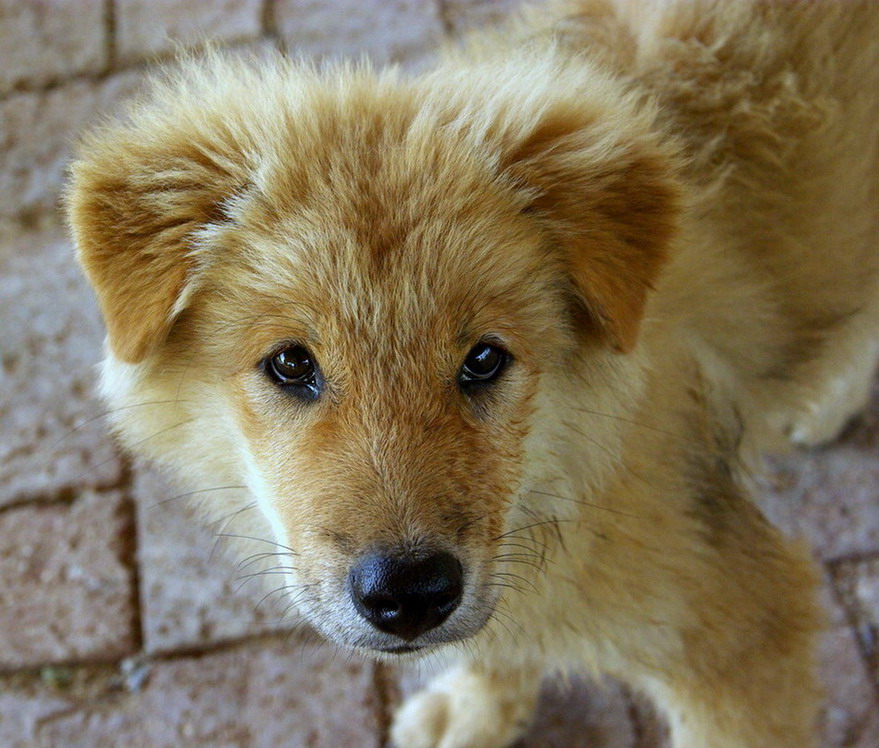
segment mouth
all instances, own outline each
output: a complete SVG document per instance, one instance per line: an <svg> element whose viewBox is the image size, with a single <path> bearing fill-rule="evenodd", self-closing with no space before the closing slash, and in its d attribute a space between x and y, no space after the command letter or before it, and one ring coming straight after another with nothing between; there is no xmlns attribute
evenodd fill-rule
<svg viewBox="0 0 879 748"><path fill-rule="evenodd" d="M395 646L397 647L379 648L374 649L374 651L384 654L404 655L421 651L430 648L427 646Z"/></svg>

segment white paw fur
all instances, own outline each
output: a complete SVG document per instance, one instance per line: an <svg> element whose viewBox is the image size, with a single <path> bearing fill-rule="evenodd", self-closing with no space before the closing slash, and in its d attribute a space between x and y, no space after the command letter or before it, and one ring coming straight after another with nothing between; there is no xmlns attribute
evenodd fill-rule
<svg viewBox="0 0 879 748"><path fill-rule="evenodd" d="M535 706L538 683L527 684L524 688L512 687L499 687L499 682L464 667L456 667L430 683L427 689L417 693L405 701L395 715L391 731L391 738L396 748L505 748L521 736L528 727Z"/></svg>

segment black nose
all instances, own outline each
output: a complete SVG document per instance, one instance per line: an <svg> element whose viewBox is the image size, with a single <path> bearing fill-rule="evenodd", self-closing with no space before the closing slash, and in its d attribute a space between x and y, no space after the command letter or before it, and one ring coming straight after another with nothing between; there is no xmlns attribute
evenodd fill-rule
<svg viewBox="0 0 879 748"><path fill-rule="evenodd" d="M459 604L463 588L462 568L457 559L449 553L440 553L419 560L378 554L365 555L353 568L349 578L352 598L359 613L377 628L409 641L442 623Z"/></svg>

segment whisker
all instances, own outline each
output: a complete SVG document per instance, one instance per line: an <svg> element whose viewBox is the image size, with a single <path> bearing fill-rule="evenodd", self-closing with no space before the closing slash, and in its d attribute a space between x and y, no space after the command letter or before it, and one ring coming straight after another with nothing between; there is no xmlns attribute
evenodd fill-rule
<svg viewBox="0 0 879 748"><path fill-rule="evenodd" d="M48 449L53 449L75 433L95 421L116 413L136 408L166 404L172 404L177 401L171 400L157 400L131 404L114 408L108 409L81 422L65 433L49 446ZM185 403L190 401L181 401Z"/></svg>
<svg viewBox="0 0 879 748"><path fill-rule="evenodd" d="M597 508L615 514L632 518L641 518L636 515L617 509L570 497L534 489L527 491L529 493L572 502L593 508Z"/></svg>
<svg viewBox="0 0 879 748"><path fill-rule="evenodd" d="M211 524L222 524L220 532L216 534L216 538L209 557L209 562L212 560L219 545L220 538L224 536L224 531L239 515L256 507L258 505L255 501L221 518L213 523Z"/></svg>
<svg viewBox="0 0 879 748"><path fill-rule="evenodd" d="M232 538L266 543L283 549L293 554L298 555L294 550L277 542L262 538L251 536L227 533L224 532L215 534L215 537L222 538Z"/></svg>
<svg viewBox="0 0 879 748"><path fill-rule="evenodd" d="M155 438L182 426L187 425L195 420L195 418L190 418L172 425L139 440L130 445L133 448L141 445ZM85 477L88 473L94 471L119 458L115 453L108 458L82 472L74 478L74 483Z"/></svg>
<svg viewBox="0 0 879 748"><path fill-rule="evenodd" d="M237 566L237 570L241 571L256 562L262 559L273 556L298 556L299 554L292 553L288 551L284 551L270 552L266 551L253 554L241 560Z"/></svg>
<svg viewBox="0 0 879 748"><path fill-rule="evenodd" d="M178 499L191 497L199 494L225 490L237 490L246 489L247 487L243 485L228 485L196 490L183 493L177 495L157 502L147 507L147 509L155 509Z"/></svg>
<svg viewBox="0 0 879 748"><path fill-rule="evenodd" d="M615 453L606 446L577 426L568 421L564 420L560 422L565 426L584 438L610 458L617 468L625 470L627 473L641 481L648 487L652 487L651 483L622 460L619 455Z"/></svg>
<svg viewBox="0 0 879 748"><path fill-rule="evenodd" d="M670 431L636 420L615 414L607 413L579 406L571 406L571 410L583 412L588 414L620 421L647 430L666 436L674 438L694 446L701 446L696 440L690 439L681 434Z"/></svg>
<svg viewBox="0 0 879 748"><path fill-rule="evenodd" d="M542 521L516 528L493 538L492 541L498 541L508 537L515 537L514 533L518 533L530 529L542 526L556 524L559 522L573 522L573 520L564 520L552 519L550 520Z"/></svg>

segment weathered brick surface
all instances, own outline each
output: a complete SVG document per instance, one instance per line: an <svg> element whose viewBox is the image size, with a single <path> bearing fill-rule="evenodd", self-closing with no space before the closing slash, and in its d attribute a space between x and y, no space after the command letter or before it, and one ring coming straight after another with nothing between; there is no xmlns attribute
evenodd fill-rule
<svg viewBox="0 0 879 748"><path fill-rule="evenodd" d="M30 232L0 245L0 366L0 506L26 498L52 496L65 488L105 485L119 478L120 466L101 418L94 418L103 411L93 395L103 330L91 291L74 263L72 247L58 229L45 232Z"/></svg>
<svg viewBox="0 0 879 748"><path fill-rule="evenodd" d="M630 701L621 686L610 679L597 683L574 677L567 682L548 678L543 685L533 724L525 736L516 744L516 748L543 748L550 746L569 748L635 748L635 727L630 714ZM395 671L397 682L391 705L393 710L407 697L426 685L437 671L430 667L406 666Z"/></svg>
<svg viewBox="0 0 879 748"><path fill-rule="evenodd" d="M54 210L56 206L73 140L86 125L105 115L112 105L139 88L140 77L135 71L110 77L99 83L82 80L49 91L14 94L0 102L0 217Z"/></svg>
<svg viewBox="0 0 879 748"><path fill-rule="evenodd" d="M261 33L262 0L142 0L116 0L116 51L122 61L132 61L170 52L182 46L192 45L209 40L218 42L244 41L254 39Z"/></svg>
<svg viewBox="0 0 879 748"><path fill-rule="evenodd" d="M0 744L9 748L33 748L40 745L38 734L39 726L42 720L69 708L71 702L46 687L40 687L38 679L32 677L28 678L0 679Z"/></svg>
<svg viewBox="0 0 879 748"><path fill-rule="evenodd" d="M823 722L824 739L822 745L826 748L837 748L850 745L859 739L879 712L879 704L852 630L847 625L837 625L823 637L821 645L821 670L822 680L827 692L827 701Z"/></svg>
<svg viewBox="0 0 879 748"><path fill-rule="evenodd" d="M70 693L66 710L42 706L42 721L37 725L20 725L45 746L238 746L249 748L295 746L370 748L380 746L379 702L373 686L373 666L345 656L339 657L333 649L281 639L256 642L217 653L152 662L140 691L80 699ZM30 701L50 700L57 706L58 695L43 688L29 694ZM19 696L17 708L26 707ZM37 714L41 707L29 707Z"/></svg>
<svg viewBox="0 0 879 748"><path fill-rule="evenodd" d="M34 666L46 663L116 659L131 653L137 645L132 573L124 561L130 528L119 492L97 493L85 491L72 504L28 505L0 512L0 670Z"/></svg>
<svg viewBox="0 0 879 748"><path fill-rule="evenodd" d="M879 687L879 556L868 560L850 561L839 564L834 569L834 579L841 598L854 625L854 631L871 668L874 683Z"/></svg>
<svg viewBox="0 0 879 748"><path fill-rule="evenodd" d="M172 487L152 470L139 469L134 491L137 503L138 529L138 558L141 571L140 590L142 603L145 650L151 653L172 651L245 636L278 627L283 609L276 594L267 595L271 587L283 585L282 577L271 572L261 577L246 578L242 575L273 568L285 563L274 557L266 557L239 569L239 564L244 560L233 539L218 537L217 533L236 534L235 517L209 527L202 525L197 512L190 506L195 499L210 500L210 495L185 495L185 489ZM297 619L292 613L283 620L285 628L293 627ZM259 550L275 551L269 544Z"/></svg>
<svg viewBox="0 0 879 748"><path fill-rule="evenodd" d="M363 53L377 63L417 60L430 54L442 37L443 29L437 3L426 0L336 0L332 3L321 0L276 0L273 4L274 22L291 55L321 58L359 58Z"/></svg>
<svg viewBox="0 0 879 748"><path fill-rule="evenodd" d="M568 748L631 748L634 744L635 736L627 700L620 686L610 681L600 684L589 683L575 678L569 685L549 681L543 688L534 724L521 742L521 748L542 748L546 746L564 746Z"/></svg>
<svg viewBox="0 0 879 748"><path fill-rule="evenodd" d="M0 68L0 94L18 86L35 86L76 74L97 72L106 67L108 43L104 18L105 0L0 0L0 49L3 53Z"/></svg>
<svg viewBox="0 0 879 748"><path fill-rule="evenodd" d="M770 520L790 535L807 539L823 558L830 559L879 549L879 387L876 388L870 409L850 427L839 441L825 448L774 458L768 478L762 482L763 490L757 498Z"/></svg>

